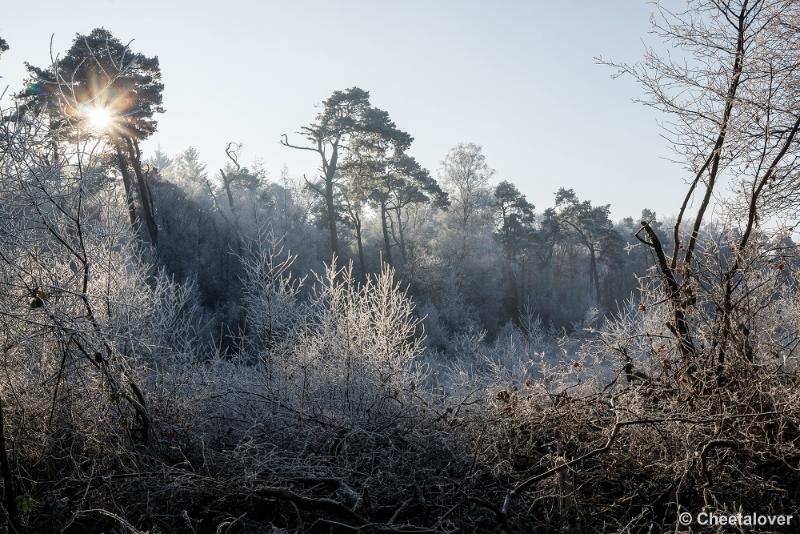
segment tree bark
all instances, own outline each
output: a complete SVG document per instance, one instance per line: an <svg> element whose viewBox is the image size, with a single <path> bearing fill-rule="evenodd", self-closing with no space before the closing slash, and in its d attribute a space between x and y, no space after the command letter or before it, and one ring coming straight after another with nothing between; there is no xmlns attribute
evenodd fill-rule
<svg viewBox="0 0 800 534"><path fill-rule="evenodd" d="M599 276L597 266L596 251L594 246L589 246L590 258L590 274L594 288L595 298L595 302L599 305L601 296L600 293L600 289Z"/></svg>
<svg viewBox="0 0 800 534"><path fill-rule="evenodd" d="M387 210L385 202L382 202L380 208L381 225L383 234L385 255L384 260L388 265L392 266L391 245L388 226L387 219Z"/></svg>
<svg viewBox="0 0 800 534"><path fill-rule="evenodd" d="M119 169L122 175L124 187L126 195L126 203L129 215L131 226L138 232L142 232L137 210L133 190L133 180L128 165L127 161L119 146L115 146L117 163Z"/></svg>
<svg viewBox="0 0 800 534"><path fill-rule="evenodd" d="M694 373L696 366L693 360L696 354L696 350L688 321L685 313L686 305L679 285L665 255L663 247L656 233L648 223L643 221L642 228L648 236L649 241L641 239L637 232L636 237L654 250L658 261L658 265L667 297L670 302L673 314L672 320L666 324L677 340L680 353L687 367L687 375L694 384Z"/></svg>
<svg viewBox="0 0 800 534"><path fill-rule="evenodd" d="M325 167L325 199L328 222L331 253L334 258L339 258L339 247L337 227L337 216L334 195L334 181L338 160L338 146L334 145L330 160Z"/></svg>
<svg viewBox="0 0 800 534"><path fill-rule="evenodd" d="M140 159L141 155L135 140L128 138L126 141L130 159L136 178L142 212L148 238L151 244L155 249L158 239L158 231L154 215L153 203L148 185L146 182L146 177L143 172Z"/></svg>
<svg viewBox="0 0 800 534"><path fill-rule="evenodd" d="M408 262L407 261L407 253L405 245L404 233L403 229L401 209L400 207L396 208L397 215L398 229L398 233L400 249L402 258L404 263Z"/></svg>

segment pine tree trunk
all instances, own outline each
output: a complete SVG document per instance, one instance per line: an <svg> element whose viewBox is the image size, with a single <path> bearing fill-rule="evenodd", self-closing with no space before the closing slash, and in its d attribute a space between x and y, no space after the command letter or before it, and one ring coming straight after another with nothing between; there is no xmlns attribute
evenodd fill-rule
<svg viewBox="0 0 800 534"><path fill-rule="evenodd" d="M329 231L330 246L332 255L337 258L339 257L339 250L337 229L336 222L336 212L334 198L334 190L333 177L326 177L325 184L325 195L326 207Z"/></svg>
<svg viewBox="0 0 800 534"><path fill-rule="evenodd" d="M158 236L158 231L153 211L153 204L149 189L141 165L140 157L141 155L137 144L132 139L126 139L130 160L136 176L136 181L140 199L141 209L149 241L154 248L157 246Z"/></svg>
<svg viewBox="0 0 800 534"><path fill-rule="evenodd" d="M600 293L600 289L599 276L597 267L596 254L594 247L590 247L590 273L592 281L594 287L595 299L596 304L599 304L601 296Z"/></svg>
<svg viewBox="0 0 800 534"><path fill-rule="evenodd" d="M124 187L126 195L126 203L129 215L130 223L136 232L141 232L141 227L137 211L133 190L133 180L125 156L117 145L116 152L117 164L122 175Z"/></svg>
<svg viewBox="0 0 800 534"><path fill-rule="evenodd" d="M385 203L381 203L380 213L382 230L384 242L385 257L384 260L388 265L392 266L391 247L388 225L387 220L387 211Z"/></svg>

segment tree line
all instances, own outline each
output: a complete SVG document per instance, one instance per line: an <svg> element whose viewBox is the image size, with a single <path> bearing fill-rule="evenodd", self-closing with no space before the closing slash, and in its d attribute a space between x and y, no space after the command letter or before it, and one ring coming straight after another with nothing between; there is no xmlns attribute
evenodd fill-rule
<svg viewBox="0 0 800 534"><path fill-rule="evenodd" d="M485 330L491 337L506 321L518 322L521 311L528 308L556 327L568 327L581 321L591 308L611 312L637 289L635 274L644 272L653 260L640 251L628 252L640 218L658 229L655 214L645 209L639 218L612 222L609 205L596 205L566 187L556 191L553 204L538 211L512 181L498 178L479 144L461 142L444 155L439 168L429 171L409 153L415 138L395 124L387 112L372 105L369 92L357 87L332 92L313 121L299 127L297 140L286 133L279 142L289 150L305 151L319 163L319 175L297 179L285 168L278 177L269 176L263 164L242 165L239 144L232 142L219 150L226 154L226 166L214 172L206 169L194 147L174 156L159 151L143 156L140 144L157 130L157 114L164 112L159 59L136 53L102 27L75 38L72 46L50 69L28 65L29 79L16 96L17 114L48 116L53 162L59 159L59 140L82 134L107 142L107 179L119 179L124 187L128 219L137 232L143 251L180 280L196 279L203 302L231 332L243 324L240 307L241 271L233 256L267 225L281 235L300 259L296 268L307 270L335 257L341 263L353 261L359 278L380 270L383 263L393 266L436 323L428 326L446 336L463 329ZM92 124L91 112L109 113L109 124L99 128Z"/></svg>

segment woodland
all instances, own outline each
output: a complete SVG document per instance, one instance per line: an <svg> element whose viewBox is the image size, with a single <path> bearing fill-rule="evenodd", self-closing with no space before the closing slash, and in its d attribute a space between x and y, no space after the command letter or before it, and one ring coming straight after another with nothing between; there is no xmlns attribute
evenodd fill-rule
<svg viewBox="0 0 800 534"><path fill-rule="evenodd" d="M279 139L285 151L304 151L319 167L317 175L270 174L261 161L246 162L236 140L219 149L226 166L211 170L192 145L176 155L142 148L166 111L159 59L137 52L127 38L100 27L81 34L48 65L28 65L24 86L5 88L0 101L0 420L1 532L227 533L698 532L679 520L684 512L790 514L800 506L800 379L796 349L800 346L800 258L795 240L800 219L800 3L792 0L689 0L680 13L656 6L651 31L673 54L648 49L637 64L597 58L610 75L632 78L641 85L641 103L658 111L675 160L674 181L684 200L668 215L646 209L652 199L642 190L640 213L614 221L610 205L595 203L570 187L552 191L549 205L534 206L513 181L495 172L479 142L454 142L437 169L427 169L413 157L413 124L398 124L359 87L342 88L309 103L309 121ZM793 528L766 526L736 532L790 532ZM0 38L0 66L12 43Z"/></svg>

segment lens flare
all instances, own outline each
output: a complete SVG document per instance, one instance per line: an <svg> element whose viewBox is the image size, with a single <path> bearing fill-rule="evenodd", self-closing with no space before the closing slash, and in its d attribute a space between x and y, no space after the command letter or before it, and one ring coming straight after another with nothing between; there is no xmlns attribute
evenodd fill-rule
<svg viewBox="0 0 800 534"><path fill-rule="evenodd" d="M87 106L82 112L87 122L90 129L96 132L107 131L113 122L113 116L108 108L104 107Z"/></svg>

